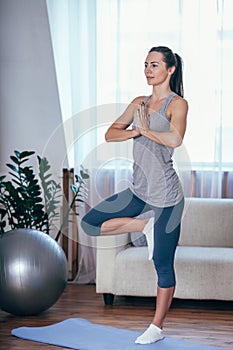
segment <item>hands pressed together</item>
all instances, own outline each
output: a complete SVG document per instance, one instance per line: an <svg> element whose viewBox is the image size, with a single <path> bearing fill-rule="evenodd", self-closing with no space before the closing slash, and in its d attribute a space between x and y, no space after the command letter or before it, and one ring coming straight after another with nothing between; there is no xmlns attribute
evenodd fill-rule
<svg viewBox="0 0 233 350"><path fill-rule="evenodd" d="M139 105L136 112L136 116L135 123L136 129L141 135L145 133L145 132L149 130L149 116L148 111L144 103L142 101L141 105Z"/></svg>

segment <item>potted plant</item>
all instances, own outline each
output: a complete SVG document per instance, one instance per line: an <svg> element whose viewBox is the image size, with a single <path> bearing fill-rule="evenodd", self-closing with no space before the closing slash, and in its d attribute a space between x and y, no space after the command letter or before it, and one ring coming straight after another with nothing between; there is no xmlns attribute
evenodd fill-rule
<svg viewBox="0 0 233 350"><path fill-rule="evenodd" d="M48 160L44 157L37 156L39 172L37 177L32 166L26 165L31 157L35 155L35 151L14 151L14 155L10 156L12 163L6 163L7 167L10 169L7 175L0 176L0 234L3 234L10 227L11 229L22 228L30 228L42 231L49 234L53 221L57 219L59 215L58 210L60 206L61 189L61 185L51 178L50 167ZM78 215L77 208L81 202L84 202L87 194L85 180L89 177L85 169L81 168L80 173L75 175L75 183L70 186L73 193L73 197L71 202L68 207L67 213L65 213L64 218L54 240L58 241L63 228L68 222L70 214Z"/></svg>

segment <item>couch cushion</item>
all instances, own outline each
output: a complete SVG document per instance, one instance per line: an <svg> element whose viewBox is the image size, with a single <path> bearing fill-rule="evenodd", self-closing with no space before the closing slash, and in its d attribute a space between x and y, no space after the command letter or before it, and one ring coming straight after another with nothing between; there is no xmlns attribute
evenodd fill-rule
<svg viewBox="0 0 233 350"><path fill-rule="evenodd" d="M155 271L153 262L148 260L148 251L147 247L130 247L122 251L117 254L115 263L114 280L114 294L122 295L143 296L154 296L156 292L156 288L157 278Z"/></svg>
<svg viewBox="0 0 233 350"><path fill-rule="evenodd" d="M185 246L227 247L233 247L233 199L196 198L186 198L181 228L181 237L178 245Z"/></svg>
<svg viewBox="0 0 233 350"><path fill-rule="evenodd" d="M142 247L147 246L147 242L145 234L144 234L141 232L131 232L130 235L132 245L136 247Z"/></svg>
<svg viewBox="0 0 233 350"><path fill-rule="evenodd" d="M184 246L198 246L221 247L233 247L233 199L198 198L185 198L185 206L183 214L181 229L181 235L179 245ZM130 234L132 245L138 247L147 245L146 239L144 234L139 232L132 232ZM148 212L138 216L140 218L148 218L153 216L153 211Z"/></svg>
<svg viewBox="0 0 233 350"><path fill-rule="evenodd" d="M232 300L233 280L233 248L227 248L191 247L178 247L176 251L175 261L175 265L177 284L175 293L175 297L179 298ZM148 252L146 247L130 247L118 253L115 261L114 282L114 294L121 295L152 296L156 296L157 278L154 266L153 261L148 261Z"/></svg>
<svg viewBox="0 0 233 350"><path fill-rule="evenodd" d="M233 248L187 247L178 247L176 251L175 263L175 267L177 279L177 286L175 296L182 298L207 299L232 300L233 280Z"/></svg>

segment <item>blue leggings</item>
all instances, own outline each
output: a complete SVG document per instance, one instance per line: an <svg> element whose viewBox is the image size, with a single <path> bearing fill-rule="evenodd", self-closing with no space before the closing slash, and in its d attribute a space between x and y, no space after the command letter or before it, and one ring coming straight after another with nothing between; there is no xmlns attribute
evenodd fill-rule
<svg viewBox="0 0 233 350"><path fill-rule="evenodd" d="M162 208L150 205L134 195L130 189L127 189L119 193L113 195L97 205L88 212L83 218L81 222L82 229L89 235L94 236L99 236L102 223L113 218L134 217L153 209L155 219L154 226L154 245L153 260L158 277L158 286L162 288L170 288L176 285L174 266L174 261L175 251L179 240L180 232L180 224L184 205L184 201L183 199L177 204L173 206Z"/></svg>

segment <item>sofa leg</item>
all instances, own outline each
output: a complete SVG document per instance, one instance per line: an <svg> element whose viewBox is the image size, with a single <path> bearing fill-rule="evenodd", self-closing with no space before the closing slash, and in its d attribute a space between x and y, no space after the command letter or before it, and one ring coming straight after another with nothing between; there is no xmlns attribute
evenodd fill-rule
<svg viewBox="0 0 233 350"><path fill-rule="evenodd" d="M104 293L103 296L105 305L113 305L114 297L114 295L110 293Z"/></svg>

